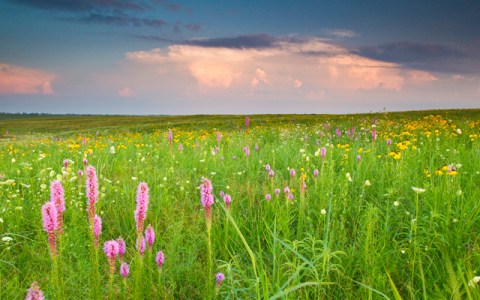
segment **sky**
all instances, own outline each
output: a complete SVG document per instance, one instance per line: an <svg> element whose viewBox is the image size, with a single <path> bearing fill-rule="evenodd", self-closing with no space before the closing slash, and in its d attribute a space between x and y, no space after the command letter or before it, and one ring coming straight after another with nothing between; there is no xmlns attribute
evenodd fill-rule
<svg viewBox="0 0 480 300"><path fill-rule="evenodd" d="M352 0L346 1L225 0L221 1L126 0L0 0L0 112L23 113L125 114L150 115L297 113L353 113L460 108L480 108L480 1L411 0L395 1Z"/></svg>

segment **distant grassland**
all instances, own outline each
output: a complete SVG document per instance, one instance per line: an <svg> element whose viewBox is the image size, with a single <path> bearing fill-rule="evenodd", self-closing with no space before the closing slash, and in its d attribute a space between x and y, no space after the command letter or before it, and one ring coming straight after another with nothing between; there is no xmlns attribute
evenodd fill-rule
<svg viewBox="0 0 480 300"><path fill-rule="evenodd" d="M139 116L117 115L60 115L38 114L16 114L0 113L0 137L7 129L11 134L21 136L35 134L42 134L63 136L75 133L98 131L118 131L127 130L143 132L150 132L160 128L169 128L173 127L186 130L212 129L212 128L229 130L242 128L245 115L197 115L175 116ZM336 121L346 123L353 123L356 119L377 115L381 115L387 118L397 118L411 120L430 115L439 115L459 121L479 118L480 109L466 109L464 110L436 110L414 111L338 115L326 114L297 114L255 115L251 116L255 121L254 126L268 126L291 123L312 124Z"/></svg>

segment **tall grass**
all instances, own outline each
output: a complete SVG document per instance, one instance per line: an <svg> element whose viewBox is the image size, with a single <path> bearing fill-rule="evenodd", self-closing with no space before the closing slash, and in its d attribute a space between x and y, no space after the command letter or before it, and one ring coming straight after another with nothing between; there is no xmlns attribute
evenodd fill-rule
<svg viewBox="0 0 480 300"><path fill-rule="evenodd" d="M53 275L47 237L43 230L40 207L48 200L50 181L61 180L65 189L64 231L61 241L61 262L58 267L63 296L67 299L152 297L160 299L353 299L449 298L458 299L479 299L480 295L474 277L480 274L479 238L480 224L479 190L480 174L480 112L474 110L333 116L250 116L249 128L245 130L245 116L140 117L46 116L23 118L1 115L0 130L10 131L0 141L0 297L6 299L24 298L28 288L35 280L48 299L57 297L56 279ZM106 256L94 249L85 190L85 175L80 176L84 158L97 169L99 194L96 210L102 221L101 243L122 236L127 246L124 260L130 267L130 275L125 279L118 273L119 261L112 278ZM134 217L136 192L139 182L148 182L150 198L146 223L155 228L156 238L152 251L141 257L135 246L138 234ZM207 232L199 190L203 177L211 179L214 195L211 229ZM153 254L161 249L165 254L165 260L160 273ZM232 199L228 211L219 191L230 194ZM220 271L227 277L215 288L215 275ZM268 163L275 175L271 178L265 168ZM251 150L248 158L243 150L246 145ZM287 185L293 198L283 192ZM70 160L68 168L62 167L65 159ZM167 137L172 129L172 147ZM320 153L323 146L327 152L324 158ZM412 187L425 189L417 194ZM271 201L264 200L266 193L271 195ZM282 190L277 198L275 189ZM312 174L318 168L318 178ZM221 142L216 138L220 130ZM297 170L291 177L290 169Z"/></svg>

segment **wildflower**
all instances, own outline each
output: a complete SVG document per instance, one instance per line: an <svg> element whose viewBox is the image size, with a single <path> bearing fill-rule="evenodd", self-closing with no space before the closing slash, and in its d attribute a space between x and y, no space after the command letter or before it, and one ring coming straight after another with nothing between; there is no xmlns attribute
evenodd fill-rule
<svg viewBox="0 0 480 300"><path fill-rule="evenodd" d="M357 155L356 159L357 157L357 162L360 162L361 160L361 155Z"/></svg>
<svg viewBox="0 0 480 300"><path fill-rule="evenodd" d="M420 188L416 187L412 187L413 191L418 194L426 192L425 191L425 189Z"/></svg>
<svg viewBox="0 0 480 300"><path fill-rule="evenodd" d="M366 186L371 186L371 184L369 180L366 180L364 184Z"/></svg>
<svg viewBox="0 0 480 300"><path fill-rule="evenodd" d="M456 131L457 133L457 134L461 135L462 134L462 130L459 128L458 127Z"/></svg>
<svg viewBox="0 0 480 300"><path fill-rule="evenodd" d="M104 251L106 255L109 262L109 266L110 274L114 274L115 270L115 260L118 253L119 247L119 246L116 240L111 240L104 243Z"/></svg>
<svg viewBox="0 0 480 300"><path fill-rule="evenodd" d="M225 194L223 197L223 199L226 205L227 210L229 210L231 201L231 196L229 194Z"/></svg>
<svg viewBox="0 0 480 300"><path fill-rule="evenodd" d="M326 215L327 212L326 209L321 209L321 211L320 211L322 215Z"/></svg>
<svg viewBox="0 0 480 300"><path fill-rule="evenodd" d="M211 181L206 178L203 178L200 190L202 204L205 209L207 226L208 231L210 231L212 219L211 210L211 206L213 205L214 201L214 197L212 191L213 190L212 186Z"/></svg>
<svg viewBox="0 0 480 300"><path fill-rule="evenodd" d="M94 244L95 248L98 248L99 246L99 239L101 232L102 226L102 222L101 218L97 215L95 215L93 219L93 228L94 240Z"/></svg>
<svg viewBox="0 0 480 300"><path fill-rule="evenodd" d="M375 141L377 137L377 133L375 129L373 130L372 131L372 140Z"/></svg>
<svg viewBox="0 0 480 300"><path fill-rule="evenodd" d="M144 221L145 220L148 207L149 197L149 190L147 185L145 182L141 182L138 187L137 192L136 203L137 203L135 212L134 213L136 223L137 231L137 235L141 235L143 231Z"/></svg>
<svg viewBox="0 0 480 300"><path fill-rule="evenodd" d="M140 237L137 237L136 246L137 250L138 250L140 255L143 256L145 251L146 246L145 239L143 236L138 236Z"/></svg>
<svg viewBox="0 0 480 300"><path fill-rule="evenodd" d="M276 190L275 188L275 192L277 198L278 197L281 191L279 191L281 190L277 188Z"/></svg>
<svg viewBox="0 0 480 300"><path fill-rule="evenodd" d="M109 150L110 154L115 154L116 152L115 151L115 147L112 145Z"/></svg>
<svg viewBox="0 0 480 300"><path fill-rule="evenodd" d="M245 125L248 130L249 124L249 117L247 116L245 120Z"/></svg>
<svg viewBox="0 0 480 300"><path fill-rule="evenodd" d="M126 246L125 242L122 237L120 237L117 239L118 247L119 245L118 251L118 255L120 260L123 261L124 254L126 253Z"/></svg>
<svg viewBox="0 0 480 300"><path fill-rule="evenodd" d="M160 271L162 267L164 262L164 255L163 251L158 251L157 256L156 254L156 258L155 260L159 269Z"/></svg>
<svg viewBox="0 0 480 300"><path fill-rule="evenodd" d="M218 288L220 287L222 283L225 278L225 275L222 273L220 272L215 275L216 281L216 287Z"/></svg>
<svg viewBox="0 0 480 300"><path fill-rule="evenodd" d="M180 143L178 149L181 153L183 150L183 145L184 144Z"/></svg>
<svg viewBox="0 0 480 300"><path fill-rule="evenodd" d="M151 251L153 243L154 243L155 239L155 233L153 228L150 223L146 228L145 233L145 238L148 245L148 250Z"/></svg>
<svg viewBox="0 0 480 300"><path fill-rule="evenodd" d="M291 168L290 171L290 176L291 178L295 177L296 172L295 169Z"/></svg>
<svg viewBox="0 0 480 300"><path fill-rule="evenodd" d="M324 147L322 147L320 151L320 153L322 160L323 161L326 155L326 148Z"/></svg>
<svg viewBox="0 0 480 300"><path fill-rule="evenodd" d="M44 298L43 292L40 289L37 282L35 280L31 285L29 289L26 297L25 300L43 300Z"/></svg>
<svg viewBox="0 0 480 300"><path fill-rule="evenodd" d="M47 232L51 255L55 258L57 254L56 243L56 235L55 233L58 228L58 224L57 211L55 204L53 202L49 201L42 206L42 210L43 228Z"/></svg>
<svg viewBox="0 0 480 300"><path fill-rule="evenodd" d="M53 202L54 203L57 210L57 217L58 229L59 233L63 233L63 212L65 211L65 207L64 190L61 181L56 180L51 182L50 189L51 193L51 202Z"/></svg>
<svg viewBox="0 0 480 300"><path fill-rule="evenodd" d="M78 177L82 177L83 175L83 171L82 170L78 170L77 173Z"/></svg>
<svg viewBox="0 0 480 300"><path fill-rule="evenodd" d="M88 163L88 161L85 157L82 162L83 162L84 167L86 167Z"/></svg>
<svg viewBox="0 0 480 300"><path fill-rule="evenodd" d="M287 195L290 194L290 190L288 186L284 188L284 192L286 196Z"/></svg>
<svg viewBox="0 0 480 300"><path fill-rule="evenodd" d="M392 144L392 140L389 138L389 140L388 138L386 142L388 147L389 146Z"/></svg>
<svg viewBox="0 0 480 300"><path fill-rule="evenodd" d="M220 147L221 140L222 136L220 132L221 131L217 131L217 135L216 133L217 137L218 147Z"/></svg>
<svg viewBox="0 0 480 300"><path fill-rule="evenodd" d="M270 194L266 194L265 196L265 200L268 201L272 200L271 199L271 195Z"/></svg>
<svg viewBox="0 0 480 300"><path fill-rule="evenodd" d="M14 238L7 236L3 236L1 240L6 243L8 243L14 240L12 239Z"/></svg>
<svg viewBox="0 0 480 300"><path fill-rule="evenodd" d="M401 204L397 201L394 201L393 204L396 208L398 206Z"/></svg>
<svg viewBox="0 0 480 300"><path fill-rule="evenodd" d="M275 173L274 172L273 170L269 170L269 172L268 173L270 178L273 178Z"/></svg>
<svg viewBox="0 0 480 300"><path fill-rule="evenodd" d="M168 140L171 146L173 139L173 134L171 129L169 129L168 134Z"/></svg>
<svg viewBox="0 0 480 300"><path fill-rule="evenodd" d="M271 169L270 165L268 164L267 165L266 163L265 168L268 173Z"/></svg>
<svg viewBox="0 0 480 300"><path fill-rule="evenodd" d="M128 277L130 271L129 266L127 263L123 262L120 267L119 274L120 272L120 274L124 279Z"/></svg>
<svg viewBox="0 0 480 300"><path fill-rule="evenodd" d="M349 182L352 182L352 179L350 173L346 173L346 177Z"/></svg>
<svg viewBox="0 0 480 300"><path fill-rule="evenodd" d="M318 178L319 174L319 170L317 169L316 168L313 172L313 174L314 178Z"/></svg>
<svg viewBox="0 0 480 300"><path fill-rule="evenodd" d="M290 200L293 200L294 199L294 195L291 193L289 193L287 197L289 201Z"/></svg>
<svg viewBox="0 0 480 300"><path fill-rule="evenodd" d="M65 170L67 170L69 165L69 160L65 159L63 162L63 163Z"/></svg>
<svg viewBox="0 0 480 300"><path fill-rule="evenodd" d="M88 208L89 218L93 223L93 219L95 215L95 205L98 199L98 181L96 171L94 167L92 166L88 166L86 170L86 192L88 200L87 206Z"/></svg>
<svg viewBox="0 0 480 300"><path fill-rule="evenodd" d="M250 154L250 150L248 146L245 146L243 149L244 154L245 152L245 154L247 158Z"/></svg>
<svg viewBox="0 0 480 300"><path fill-rule="evenodd" d="M479 283L480 281L480 276L476 276L468 282L468 286L472 287Z"/></svg>
<svg viewBox="0 0 480 300"><path fill-rule="evenodd" d="M254 148L257 153L259 150L259 145L256 143Z"/></svg>

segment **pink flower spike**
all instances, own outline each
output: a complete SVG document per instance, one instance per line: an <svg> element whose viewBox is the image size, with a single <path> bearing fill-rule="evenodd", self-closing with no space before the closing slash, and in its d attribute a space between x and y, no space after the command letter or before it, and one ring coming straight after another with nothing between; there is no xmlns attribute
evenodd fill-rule
<svg viewBox="0 0 480 300"><path fill-rule="evenodd" d="M104 243L104 251L108 259L115 259L117 254L118 254L119 248L118 242L114 240L111 240Z"/></svg>
<svg viewBox="0 0 480 300"><path fill-rule="evenodd" d="M290 169L290 177L293 177L291 178L295 177L296 172L295 169L291 168L293 169Z"/></svg>
<svg viewBox="0 0 480 300"><path fill-rule="evenodd" d="M143 231L144 226L144 222L148 208L149 198L149 190L147 185L145 182L141 182L138 187L137 192L136 202L137 204L136 209L134 213L137 229L137 234L140 235Z"/></svg>
<svg viewBox="0 0 480 300"><path fill-rule="evenodd" d="M63 162L63 163L65 170L67 170L69 165L69 162L66 158Z"/></svg>
<svg viewBox="0 0 480 300"><path fill-rule="evenodd" d="M224 201L226 205L227 210L229 210L231 201L231 196L229 194L225 194L223 198Z"/></svg>
<svg viewBox="0 0 480 300"><path fill-rule="evenodd" d="M88 166L86 170L86 192L88 200L87 205L90 220L93 221L93 217L95 216L95 205L98 199L98 181L96 171L94 167L92 166Z"/></svg>
<svg viewBox="0 0 480 300"><path fill-rule="evenodd" d="M102 227L102 222L101 218L97 215L95 215L93 219L93 228L94 240L94 244L95 248L98 248L99 246L99 238L101 233Z"/></svg>
<svg viewBox="0 0 480 300"><path fill-rule="evenodd" d="M136 246L138 251L140 252L138 253L142 256L144 255L146 246L145 239L143 236L141 236L137 238Z"/></svg>
<svg viewBox="0 0 480 300"><path fill-rule="evenodd" d="M26 297L25 300L44 300L44 296L42 291L40 289L37 282L35 280L31 285L29 289Z"/></svg>
<svg viewBox="0 0 480 300"><path fill-rule="evenodd" d="M216 286L217 288L220 287L220 286L225 278L225 275L222 273L220 272L215 275L216 281Z"/></svg>
<svg viewBox="0 0 480 300"><path fill-rule="evenodd" d="M173 139L173 134L171 129L169 129L168 134L168 140L170 144L172 143Z"/></svg>
<svg viewBox="0 0 480 300"><path fill-rule="evenodd" d="M120 267L120 270L119 271L121 275L124 279L128 277L130 271L129 266L127 263L123 262Z"/></svg>
<svg viewBox="0 0 480 300"><path fill-rule="evenodd" d="M42 207L42 212L43 226L44 230L48 232L48 233L52 232L52 233L56 231L58 228L58 224L57 217L58 213L55 204L50 201L45 203Z"/></svg>
<svg viewBox="0 0 480 300"><path fill-rule="evenodd" d="M275 174L273 170L269 170L269 177L272 178L273 178Z"/></svg>
<svg viewBox="0 0 480 300"><path fill-rule="evenodd" d="M84 173L83 172L82 170L78 170L77 173L79 177L82 177Z"/></svg>
<svg viewBox="0 0 480 300"><path fill-rule="evenodd" d="M57 221L58 229L59 233L63 233L63 213L65 209L64 188L63 187L61 181L57 180L51 182L50 188L51 200L54 203L57 210Z"/></svg>
<svg viewBox="0 0 480 300"><path fill-rule="evenodd" d="M265 169L268 173L271 169L271 168L269 164L267 164L265 165Z"/></svg>
<svg viewBox="0 0 480 300"><path fill-rule="evenodd" d="M114 240L111 240L104 243L104 251L106 255L109 262L110 274L114 274L115 270L115 260L118 253L119 247L118 243Z"/></svg>
<svg viewBox="0 0 480 300"><path fill-rule="evenodd" d="M319 170L317 169L316 168L313 172L314 177L317 178L318 178L319 174Z"/></svg>
<svg viewBox="0 0 480 300"><path fill-rule="evenodd" d="M361 155L357 155L356 159L357 157L357 162L360 162L361 160Z"/></svg>
<svg viewBox="0 0 480 300"><path fill-rule="evenodd" d="M372 131L372 137L373 141L375 141L377 137L377 133L375 129Z"/></svg>
<svg viewBox="0 0 480 300"><path fill-rule="evenodd" d="M270 194L266 194L265 197L265 199L267 202L271 200L271 195Z"/></svg>
<svg viewBox="0 0 480 300"><path fill-rule="evenodd" d="M156 256L156 262L159 269L161 269L163 265L164 261L164 255L163 251L159 251Z"/></svg>
<svg viewBox="0 0 480 300"><path fill-rule="evenodd" d="M327 151L325 147L322 147L320 152L321 154L322 161L323 161L326 155L326 151Z"/></svg>
<svg viewBox="0 0 480 300"><path fill-rule="evenodd" d="M202 205L206 208L206 207L210 207L214 203L214 199L212 191L213 190L212 185L210 180L206 178L202 178L202 183L200 188L201 198Z"/></svg>
<svg viewBox="0 0 480 300"><path fill-rule="evenodd" d="M245 152L245 154L247 158L250 154L250 151L249 146L245 146L243 149L244 154Z"/></svg>
<svg viewBox="0 0 480 300"><path fill-rule="evenodd" d="M123 261L123 258L126 252L126 246L125 242L122 237L119 237L117 240L117 242L119 247L118 254L121 261Z"/></svg>
<svg viewBox="0 0 480 300"><path fill-rule="evenodd" d="M245 125L248 130L249 124L249 117L247 116L245 120Z"/></svg>
<svg viewBox="0 0 480 300"><path fill-rule="evenodd" d="M150 223L146 228L145 233L145 238L148 245L149 252L150 251L151 251L153 244L155 240L155 233L153 228Z"/></svg>
<svg viewBox="0 0 480 300"><path fill-rule="evenodd" d="M86 167L88 163L88 162L87 158L84 158L82 162L83 162L84 167Z"/></svg>
<svg viewBox="0 0 480 300"><path fill-rule="evenodd" d="M277 188L276 190L275 188L275 193L277 197L278 197L281 191L281 190Z"/></svg>

